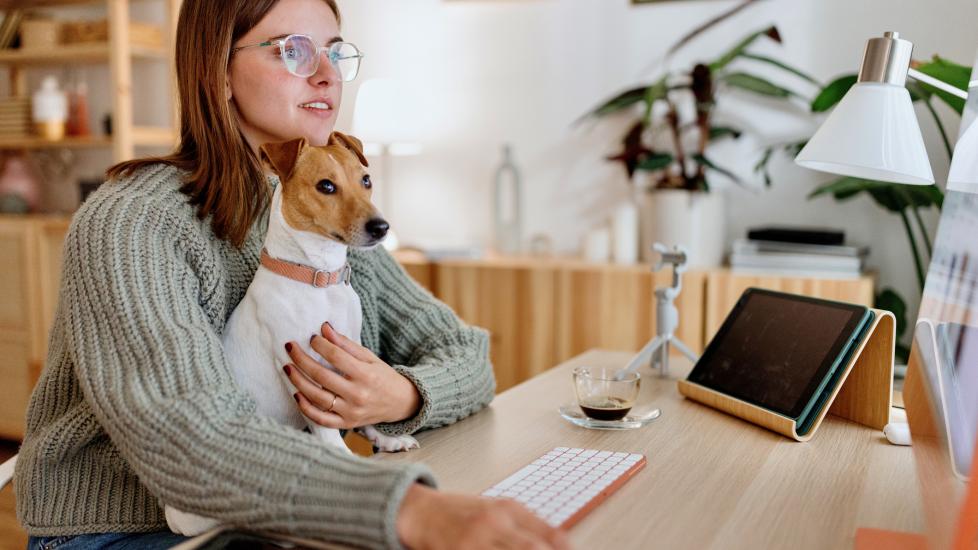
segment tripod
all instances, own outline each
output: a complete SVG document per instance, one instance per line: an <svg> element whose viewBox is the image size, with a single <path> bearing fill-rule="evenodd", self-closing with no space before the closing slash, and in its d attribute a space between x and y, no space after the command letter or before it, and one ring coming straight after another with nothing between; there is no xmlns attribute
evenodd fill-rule
<svg viewBox="0 0 978 550"><path fill-rule="evenodd" d="M656 322L657 336L644 346L630 361L623 372L629 372L637 369L647 362L659 372L659 376L664 378L669 376L669 358L670 346L674 346L690 360L696 362L698 358L682 341L675 337L674 332L678 324L679 316L674 301L681 291L681 274L686 270L687 254L682 247L676 246L671 250L661 243L655 243L653 249L662 256L653 269L656 273L668 264L673 266L672 286L655 289L656 303Z"/></svg>

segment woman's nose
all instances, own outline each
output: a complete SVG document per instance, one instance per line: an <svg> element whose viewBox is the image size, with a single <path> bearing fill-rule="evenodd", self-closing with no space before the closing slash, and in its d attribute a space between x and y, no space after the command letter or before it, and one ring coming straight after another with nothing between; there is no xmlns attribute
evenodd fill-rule
<svg viewBox="0 0 978 550"><path fill-rule="evenodd" d="M321 85L338 84L342 80L337 68L333 64L330 59L328 50L319 51L320 58L319 66L316 72L309 78L313 80L313 84L318 86Z"/></svg>

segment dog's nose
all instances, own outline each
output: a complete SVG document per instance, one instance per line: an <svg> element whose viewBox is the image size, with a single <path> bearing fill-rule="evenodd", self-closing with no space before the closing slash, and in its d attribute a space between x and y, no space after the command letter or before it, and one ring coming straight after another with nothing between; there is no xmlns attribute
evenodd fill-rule
<svg viewBox="0 0 978 550"><path fill-rule="evenodd" d="M385 220L377 218L378 219L373 219L367 222L365 227L368 234L373 238L379 240L386 236L390 226Z"/></svg>

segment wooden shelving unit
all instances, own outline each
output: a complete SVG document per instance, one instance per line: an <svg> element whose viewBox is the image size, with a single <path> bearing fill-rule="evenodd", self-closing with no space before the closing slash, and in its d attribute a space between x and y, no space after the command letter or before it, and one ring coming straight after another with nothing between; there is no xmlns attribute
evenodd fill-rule
<svg viewBox="0 0 978 550"><path fill-rule="evenodd" d="M63 45L54 50L0 50L0 64L19 67L60 65L69 63L73 64L84 63L108 63L110 59L110 48L108 44L76 44L72 45ZM137 45L131 45L131 54L134 59L148 59L165 60L168 56L167 50L163 48L155 48Z"/></svg>
<svg viewBox="0 0 978 550"><path fill-rule="evenodd" d="M156 48L134 43L130 40L130 27L129 0L0 0L0 9L52 7L103 3L108 10L109 42L105 44L83 44L65 45L43 50L0 50L0 67L7 67L10 73L11 95L26 96L31 92L27 88L26 71L39 67L82 64L108 64L111 76L113 134L109 136L71 137L58 141L50 141L39 138L0 137L0 149L13 150L32 150L50 148L92 149L99 148L111 148L114 163L134 158L136 147L166 147L176 144L176 134L173 129L138 126L134 125L132 87L132 62L144 60L168 61L169 74L176 74L173 65L176 22L182 0L165 0L167 19L164 31L164 46ZM174 129L178 122L176 114L171 121ZM175 91L175 82L170 87Z"/></svg>

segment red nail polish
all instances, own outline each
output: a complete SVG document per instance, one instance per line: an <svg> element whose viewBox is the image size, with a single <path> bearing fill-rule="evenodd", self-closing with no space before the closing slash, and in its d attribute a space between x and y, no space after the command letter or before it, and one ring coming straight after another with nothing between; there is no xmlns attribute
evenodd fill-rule
<svg viewBox="0 0 978 550"><path fill-rule="evenodd" d="M317 335L313 334L310 338L310 346L311 346L313 342Z"/></svg>
<svg viewBox="0 0 978 550"><path fill-rule="evenodd" d="M284 365L283 368L284 371L287 376L291 376L291 369L290 365Z"/></svg>
<svg viewBox="0 0 978 550"><path fill-rule="evenodd" d="M290 353L292 349L292 344L290 343L286 343L285 346L286 351Z"/></svg>
<svg viewBox="0 0 978 550"><path fill-rule="evenodd" d="M293 395L293 396L297 403L301 402L300 401L299 398L299 394L297 393Z"/></svg>

